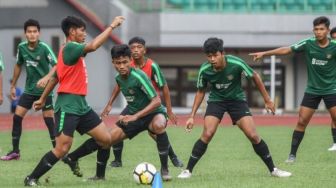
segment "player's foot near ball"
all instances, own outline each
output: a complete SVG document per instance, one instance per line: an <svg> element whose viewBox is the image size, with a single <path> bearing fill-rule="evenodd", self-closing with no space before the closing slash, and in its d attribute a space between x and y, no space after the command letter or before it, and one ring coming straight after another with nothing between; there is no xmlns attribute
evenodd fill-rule
<svg viewBox="0 0 336 188"><path fill-rule="evenodd" d="M285 162L289 164L293 164L295 162L296 158L296 156L292 154L290 154L288 158Z"/></svg>
<svg viewBox="0 0 336 188"><path fill-rule="evenodd" d="M99 177L95 175L95 176L87 178L87 181L105 181L105 177Z"/></svg>
<svg viewBox="0 0 336 188"><path fill-rule="evenodd" d="M336 144L334 144L327 150L330 151L336 151Z"/></svg>
<svg viewBox="0 0 336 188"><path fill-rule="evenodd" d="M182 171L178 176L178 178L182 179L186 179L191 178L192 174L188 169L186 169Z"/></svg>
<svg viewBox="0 0 336 188"><path fill-rule="evenodd" d="M62 161L69 166L74 175L76 175L78 177L82 177L83 175L81 171L80 170L79 164L78 161L72 161L68 156L64 156L66 157L63 157Z"/></svg>
<svg viewBox="0 0 336 188"><path fill-rule="evenodd" d="M111 161L110 166L115 168L122 167L122 163L123 162L119 161L113 160L115 161Z"/></svg>
<svg viewBox="0 0 336 188"><path fill-rule="evenodd" d="M275 177L290 177L292 174L289 172L281 170L277 168L274 168L272 172L271 173L272 176Z"/></svg>
<svg viewBox="0 0 336 188"><path fill-rule="evenodd" d="M30 186L28 187L38 186L38 184L39 184L37 179L31 178L28 176L24 179L24 186Z"/></svg>
<svg viewBox="0 0 336 188"><path fill-rule="evenodd" d="M19 151L11 151L9 152L5 155L0 157L1 160L6 161L14 160L18 160L20 159L20 155Z"/></svg>
<svg viewBox="0 0 336 188"><path fill-rule="evenodd" d="M161 174L163 182L164 181L171 181L172 180L172 176L169 174L169 170L167 169L161 169Z"/></svg>
<svg viewBox="0 0 336 188"><path fill-rule="evenodd" d="M176 167L181 167L179 168L183 167L183 162L177 157L171 159L172 164Z"/></svg>

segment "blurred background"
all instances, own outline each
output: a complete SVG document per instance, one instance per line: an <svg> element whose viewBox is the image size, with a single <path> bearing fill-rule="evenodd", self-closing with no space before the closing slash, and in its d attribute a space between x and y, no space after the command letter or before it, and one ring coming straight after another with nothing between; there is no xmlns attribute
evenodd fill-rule
<svg viewBox="0 0 336 188"><path fill-rule="evenodd" d="M90 105L99 112L103 109L109 98L115 83L114 78L115 72L112 66L109 50L114 44L127 43L129 39L135 36L142 36L147 42L147 55L153 59L159 64L168 83L175 112L180 113L188 113L193 102L194 94L196 90L196 82L199 66L206 60L201 48L205 40L210 37L218 37L223 39L226 53L238 56L244 60L261 75L267 89L270 90L270 59L266 58L262 62L254 63L248 53L294 44L303 39L313 36L313 18L320 16L327 16L331 21L331 28L336 26L336 0L0 0L0 50L3 55L5 65L4 78L4 95L9 94L10 85L9 81L12 76L15 62L16 47L24 38L23 23L30 18L38 20L41 26L41 34L40 39L50 45L56 54L65 40L60 27L61 20L68 15L75 15L82 18L87 22L88 42L109 25L114 17L119 14L127 18L122 26L114 31L109 40L103 47L87 56L86 60L89 76L89 92L87 99ZM306 83L306 70L303 54L276 57L275 80L275 100L278 107L286 112L295 112L298 108L302 99ZM243 79L243 86L246 90L247 99L251 108L257 111L264 107L264 102L256 87L249 80ZM10 111L10 100L5 97L4 103L0 108L0 113L6 113ZM113 112L118 113L125 103L120 96L114 105ZM19 87L24 88L26 73L23 69L18 83ZM322 102L318 110L326 111Z"/></svg>

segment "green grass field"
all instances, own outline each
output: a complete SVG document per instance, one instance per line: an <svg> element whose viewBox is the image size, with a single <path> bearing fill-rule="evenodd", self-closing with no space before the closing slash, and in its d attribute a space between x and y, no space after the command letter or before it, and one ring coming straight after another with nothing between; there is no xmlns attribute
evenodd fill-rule
<svg viewBox="0 0 336 188"><path fill-rule="evenodd" d="M219 128L206 153L195 168L192 179L180 180L175 177L182 171L170 165L170 171L174 181L164 183L164 188L205 188L244 187L249 188L270 187L274 188L293 187L324 187L335 187L336 177L336 153L326 151L331 144L330 128L326 126L311 126L307 129L305 137L299 149L297 161L293 166L284 163L290 148L292 127L258 127L258 131L270 148L274 161L279 168L293 172L293 177L282 179L271 177L266 167L255 153L249 142L237 127L229 127ZM55 165L53 169L40 179L42 187L94 187L133 188L150 187L135 184L132 175L132 170L138 163L146 161L152 163L159 169L159 160L155 144L146 133L142 133L131 141L126 141L123 156L123 168L107 168L107 180L103 182L85 182L83 178L78 178L74 176L66 165L61 162ZM21 144L21 160L8 162L0 161L0 187L22 187L24 177L32 171L43 154L50 150L50 143L46 131L27 131L23 133ZM170 127L168 130L170 139L175 151L186 164L194 143L201 133L202 129L198 127L188 134L181 128ZM85 178L94 175L96 156L93 154L79 161ZM0 132L0 139L1 155L5 154L10 148L11 144L10 132ZM88 137L76 135L72 150ZM49 182L45 182L48 176ZM110 161L114 158L111 156Z"/></svg>

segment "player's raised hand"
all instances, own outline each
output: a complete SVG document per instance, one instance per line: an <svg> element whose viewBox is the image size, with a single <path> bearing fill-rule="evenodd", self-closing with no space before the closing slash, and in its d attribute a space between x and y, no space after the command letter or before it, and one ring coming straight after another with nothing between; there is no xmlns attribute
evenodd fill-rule
<svg viewBox="0 0 336 188"><path fill-rule="evenodd" d="M104 118L108 116L112 108L112 105L107 105L104 109L102 113L101 114L101 118Z"/></svg>
<svg viewBox="0 0 336 188"><path fill-rule="evenodd" d="M194 122L194 118L191 117L190 116L186 122L186 126L185 130L188 132L191 132L192 128L193 130Z"/></svg>
<svg viewBox="0 0 336 188"><path fill-rule="evenodd" d="M47 84L49 80L48 78L44 77L42 78L37 82L36 86L39 88L45 88L45 87Z"/></svg>
<svg viewBox="0 0 336 188"><path fill-rule="evenodd" d="M45 105L45 101L44 101L40 99L36 101L33 103L33 109L36 111L41 110Z"/></svg>
<svg viewBox="0 0 336 188"><path fill-rule="evenodd" d="M258 61L263 58L264 54L263 52L258 52L254 53L251 53L247 55L253 56L253 61Z"/></svg>
<svg viewBox="0 0 336 188"><path fill-rule="evenodd" d="M175 125L177 125L177 117L172 111L168 111L167 114L170 121Z"/></svg>
<svg viewBox="0 0 336 188"><path fill-rule="evenodd" d="M270 100L270 101L265 102L265 108L269 114L270 111L274 116L275 112L275 103L274 105L273 101Z"/></svg>
<svg viewBox="0 0 336 188"><path fill-rule="evenodd" d="M125 19L123 16L118 16L114 18L110 26L114 29L122 24Z"/></svg>

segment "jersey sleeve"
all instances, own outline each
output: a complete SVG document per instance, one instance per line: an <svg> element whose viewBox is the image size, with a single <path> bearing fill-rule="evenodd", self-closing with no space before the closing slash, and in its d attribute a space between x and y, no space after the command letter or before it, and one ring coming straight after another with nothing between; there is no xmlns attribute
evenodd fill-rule
<svg viewBox="0 0 336 188"><path fill-rule="evenodd" d="M16 59L16 63L19 65L22 65L24 62L20 48L19 46L17 49Z"/></svg>
<svg viewBox="0 0 336 188"><path fill-rule="evenodd" d="M304 39L306 40L303 40L290 46L291 50L294 52L301 52L305 50L307 42L308 39Z"/></svg>
<svg viewBox="0 0 336 188"><path fill-rule="evenodd" d="M148 99L151 99L157 96L156 92L148 77L145 73L140 70L134 75L137 77L138 81L138 85L141 89L146 95Z"/></svg>
<svg viewBox="0 0 336 188"><path fill-rule="evenodd" d="M163 74L160 69L159 65L155 63L152 63L152 74L153 72L152 76L155 82L159 88L162 88L166 83L166 81L163 75Z"/></svg>
<svg viewBox="0 0 336 188"><path fill-rule="evenodd" d="M1 52L0 54L0 72L4 71L4 63L3 58Z"/></svg>
<svg viewBox="0 0 336 188"><path fill-rule="evenodd" d="M253 77L254 71L250 66L243 61L241 63L242 71L245 77L249 79Z"/></svg>
<svg viewBox="0 0 336 188"><path fill-rule="evenodd" d="M202 66L201 67L198 74L197 85L197 89L202 90L206 89L208 82L204 76L204 72L206 68L206 65L202 64L204 65Z"/></svg>
<svg viewBox="0 0 336 188"><path fill-rule="evenodd" d="M79 58L83 56L84 56L84 52L85 44L78 43L74 42L69 42L63 49L63 60L66 65L72 65L76 64Z"/></svg>
<svg viewBox="0 0 336 188"><path fill-rule="evenodd" d="M57 61L57 59L54 53L50 47L46 44L43 44L46 49L46 51L45 49L47 59L49 64L52 66L56 65Z"/></svg>

